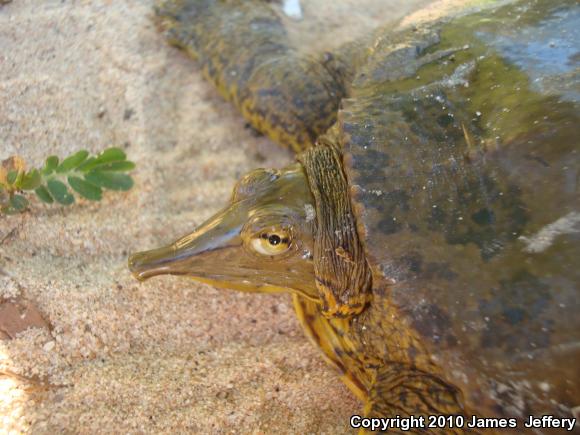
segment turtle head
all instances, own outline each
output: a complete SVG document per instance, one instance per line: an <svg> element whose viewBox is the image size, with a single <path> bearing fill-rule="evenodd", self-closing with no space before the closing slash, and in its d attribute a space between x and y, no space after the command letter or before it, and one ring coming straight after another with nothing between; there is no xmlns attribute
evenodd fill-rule
<svg viewBox="0 0 580 435"><path fill-rule="evenodd" d="M209 219L193 232L164 247L130 255L129 267L134 276L140 280L163 274L182 275L217 286L253 292L295 291L311 299L317 299L313 261L315 222L314 201L301 164L293 164L281 170L258 169L249 173L238 182L228 205Z"/></svg>
<svg viewBox="0 0 580 435"><path fill-rule="evenodd" d="M349 186L342 169L342 156L334 145L321 142L297 157L299 162L280 170L257 169L244 176L236 185L229 205L209 219L193 232L164 247L131 255L128 266L136 278L142 280L158 275L167 274L188 276L215 286L253 292L270 292L293 291L320 304L322 314L328 317L346 317L360 313L371 300L371 274L357 230L349 195Z"/></svg>

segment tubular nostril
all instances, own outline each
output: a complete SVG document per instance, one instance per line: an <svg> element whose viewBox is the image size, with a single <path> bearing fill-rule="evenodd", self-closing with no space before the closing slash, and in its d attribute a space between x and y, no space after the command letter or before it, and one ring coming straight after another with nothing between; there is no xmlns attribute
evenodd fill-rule
<svg viewBox="0 0 580 435"><path fill-rule="evenodd" d="M140 263L139 258L142 257L141 253L134 253L129 256L128 261L128 267L131 272L134 273L136 272L138 267Z"/></svg>
<svg viewBox="0 0 580 435"><path fill-rule="evenodd" d="M128 267L134 277L140 281L144 281L146 279L157 275L174 273L176 264L179 260L175 255L175 250L172 245L147 251L144 251L131 254L128 259Z"/></svg>
<svg viewBox="0 0 580 435"><path fill-rule="evenodd" d="M128 259L128 267L133 276L140 281L142 281L145 279L141 273L142 269L143 263L142 261L144 257L143 253L139 252L130 255Z"/></svg>

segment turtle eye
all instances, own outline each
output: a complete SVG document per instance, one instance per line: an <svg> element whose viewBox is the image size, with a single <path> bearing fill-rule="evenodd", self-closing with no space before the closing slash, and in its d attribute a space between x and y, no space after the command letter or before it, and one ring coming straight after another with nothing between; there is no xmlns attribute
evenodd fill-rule
<svg viewBox="0 0 580 435"><path fill-rule="evenodd" d="M251 245L254 250L260 254L272 256L281 254L287 251L290 247L291 241L290 234L283 230L277 230L275 231L266 231L259 233L256 237L251 240Z"/></svg>

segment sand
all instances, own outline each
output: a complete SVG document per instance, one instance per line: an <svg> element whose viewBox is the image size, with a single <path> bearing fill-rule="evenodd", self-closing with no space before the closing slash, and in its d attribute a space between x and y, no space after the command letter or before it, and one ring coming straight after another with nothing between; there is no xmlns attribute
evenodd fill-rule
<svg viewBox="0 0 580 435"><path fill-rule="evenodd" d="M300 331L288 295L251 295L216 289L181 278L161 277L140 284L131 277L126 266L127 253L162 245L191 230L224 204L237 177L254 167L282 166L292 161L292 155L246 127L243 119L203 80L197 66L182 53L168 46L151 22L152 0L56 1L17 0L0 7L0 160L17 153L31 166L38 166L48 154L66 155L83 147L95 153L111 145L123 147L137 166L134 189L126 193L108 193L99 204L81 200L71 207L45 206L34 200L28 212L0 219L0 296L30 302L52 327L30 328L0 342L0 433L157 433L161 432L250 433L348 433L348 418L361 407ZM293 37L302 43L339 44L379 24L396 20L429 1L382 0L348 1L317 0L303 3L304 20L294 24Z"/></svg>

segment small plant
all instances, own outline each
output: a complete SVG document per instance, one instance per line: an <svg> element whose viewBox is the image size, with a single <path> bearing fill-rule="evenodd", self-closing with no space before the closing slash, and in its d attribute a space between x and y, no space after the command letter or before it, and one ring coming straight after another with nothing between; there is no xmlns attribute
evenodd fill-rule
<svg viewBox="0 0 580 435"><path fill-rule="evenodd" d="M49 156L42 168L26 170L24 159L17 156L10 157L0 163L0 213L12 214L24 211L28 205L28 199L22 193L33 190L40 200L46 203L57 203L63 205L70 205L76 200L67 186L82 197L94 201L100 200L104 189L123 191L129 190L133 185L133 179L125 173L135 168L134 162L126 160L126 155L120 148L109 148L95 156L90 156L88 151L84 150L79 151L60 161L57 156Z"/></svg>

